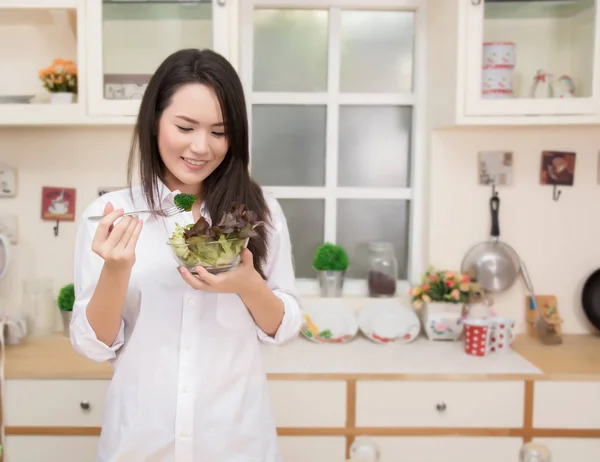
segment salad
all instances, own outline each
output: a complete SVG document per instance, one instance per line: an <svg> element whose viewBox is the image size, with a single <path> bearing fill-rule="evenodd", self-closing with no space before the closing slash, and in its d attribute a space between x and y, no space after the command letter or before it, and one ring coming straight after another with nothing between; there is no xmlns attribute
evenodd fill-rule
<svg viewBox="0 0 600 462"><path fill-rule="evenodd" d="M245 209L244 203L238 206L237 202L233 202L229 211L225 212L217 225L210 225L207 220L201 217L194 223L185 225L177 224L175 230L169 240L171 246L176 257L187 267L201 266L210 268L221 267L228 267L238 263L240 254L250 238L257 236L256 228L263 225L263 221L258 221L256 213Z"/></svg>

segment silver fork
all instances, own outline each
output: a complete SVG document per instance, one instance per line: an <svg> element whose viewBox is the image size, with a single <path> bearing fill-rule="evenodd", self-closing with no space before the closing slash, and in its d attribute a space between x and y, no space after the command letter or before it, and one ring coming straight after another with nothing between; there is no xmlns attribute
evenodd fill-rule
<svg viewBox="0 0 600 462"><path fill-rule="evenodd" d="M129 212L123 214L122 216L126 216L137 215L147 213L154 213L160 216L167 217L173 216L180 213L185 210L177 206L173 206L162 210L148 210ZM93 216L88 217L88 221L97 222L101 221L104 216Z"/></svg>

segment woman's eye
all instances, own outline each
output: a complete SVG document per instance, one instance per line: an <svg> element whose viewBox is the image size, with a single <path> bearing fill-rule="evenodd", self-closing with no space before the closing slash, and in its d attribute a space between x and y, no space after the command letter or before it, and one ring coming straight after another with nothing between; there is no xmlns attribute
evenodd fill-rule
<svg viewBox="0 0 600 462"><path fill-rule="evenodd" d="M223 132L213 132L213 136L214 135L218 137L221 137L225 135L225 133Z"/></svg>
<svg viewBox="0 0 600 462"><path fill-rule="evenodd" d="M176 125L179 130L183 132L188 132L194 130L191 128L182 127L177 125Z"/></svg>

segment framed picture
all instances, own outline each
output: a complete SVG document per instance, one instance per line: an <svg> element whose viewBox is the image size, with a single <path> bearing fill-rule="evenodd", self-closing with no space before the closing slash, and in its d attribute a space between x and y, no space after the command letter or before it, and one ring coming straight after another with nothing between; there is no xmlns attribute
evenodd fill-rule
<svg viewBox="0 0 600 462"><path fill-rule="evenodd" d="M59 221L75 221L75 211L76 191L74 188L54 187L42 187L42 198L41 217L44 220Z"/></svg>
<svg viewBox="0 0 600 462"><path fill-rule="evenodd" d="M573 186L574 182L575 168L576 153L572 152L556 151L543 151L542 155L540 171L540 183L546 185L552 185Z"/></svg>
<svg viewBox="0 0 600 462"><path fill-rule="evenodd" d="M478 173L480 185L489 185L494 184L498 186L512 185L513 173L513 153L506 151L483 151L478 153Z"/></svg>

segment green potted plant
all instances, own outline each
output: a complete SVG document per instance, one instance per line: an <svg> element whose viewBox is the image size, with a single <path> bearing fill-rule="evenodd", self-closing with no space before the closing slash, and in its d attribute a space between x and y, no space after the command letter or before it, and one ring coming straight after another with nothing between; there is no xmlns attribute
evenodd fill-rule
<svg viewBox="0 0 600 462"><path fill-rule="evenodd" d="M68 337L70 336L69 328L71 320L72 312L75 300L74 285L71 283L66 285L61 288L57 299L57 303L58 307L61 312L63 323L64 334Z"/></svg>
<svg viewBox="0 0 600 462"><path fill-rule="evenodd" d="M317 272L320 288L321 297L339 297L342 293L346 270L349 268L349 259L347 253L343 247L328 242L323 244L316 249L313 261L313 269Z"/></svg>

